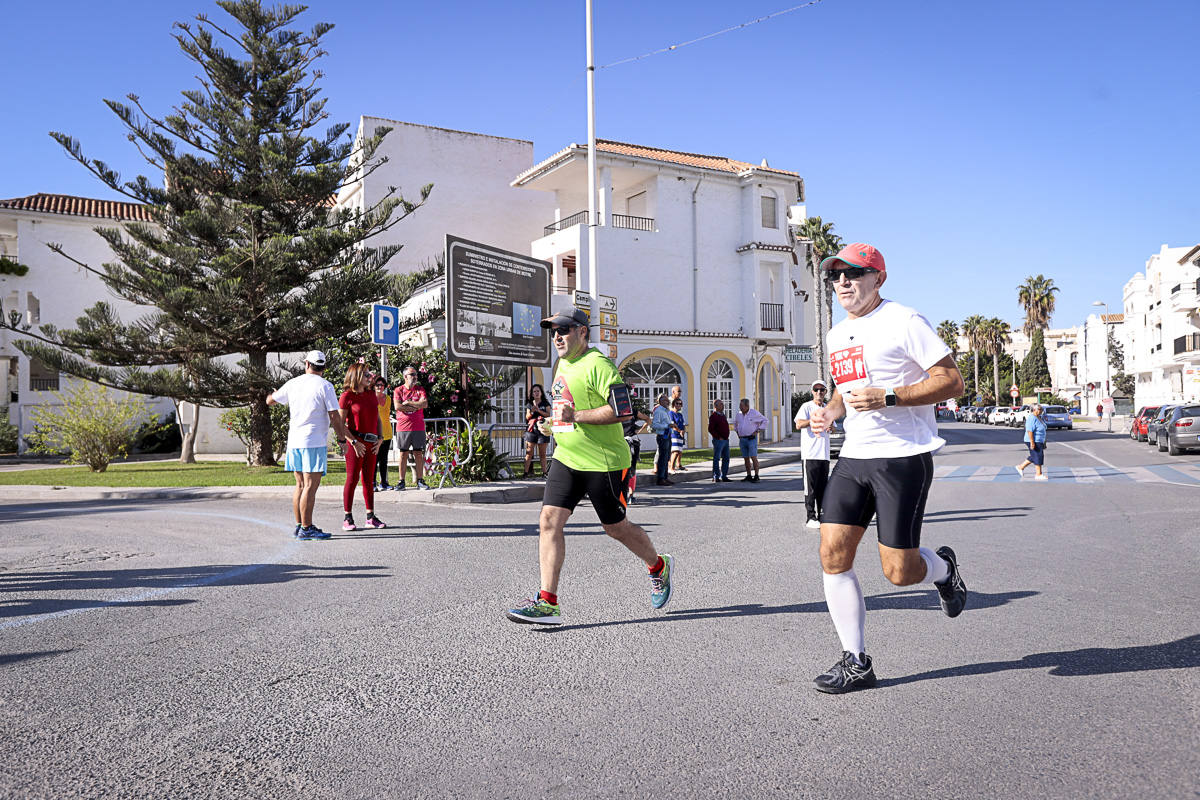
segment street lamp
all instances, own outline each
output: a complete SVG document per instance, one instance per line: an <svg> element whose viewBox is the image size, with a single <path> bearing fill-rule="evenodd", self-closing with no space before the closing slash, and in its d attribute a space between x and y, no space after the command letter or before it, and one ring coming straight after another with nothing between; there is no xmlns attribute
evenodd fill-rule
<svg viewBox="0 0 1200 800"><path fill-rule="evenodd" d="M1103 306L1106 311L1102 320L1105 328L1106 370L1106 377L1105 390L1106 396L1111 397L1111 365L1110 342L1110 335L1108 326L1110 317L1108 303L1101 301L1093 301L1092 306ZM1112 432L1112 418L1115 407L1108 410L1107 431Z"/></svg>

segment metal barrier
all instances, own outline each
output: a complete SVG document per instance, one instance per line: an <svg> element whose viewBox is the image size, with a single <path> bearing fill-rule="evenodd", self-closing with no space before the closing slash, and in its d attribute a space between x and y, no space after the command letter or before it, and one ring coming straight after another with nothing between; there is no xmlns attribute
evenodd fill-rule
<svg viewBox="0 0 1200 800"><path fill-rule="evenodd" d="M426 477L440 477L438 488L442 488L448 480L453 487L457 486L452 474L455 467L469 463L474 455L473 427L466 418L458 417L424 418L427 441L424 452ZM455 446L446 454L438 454L437 447L449 440L453 440ZM466 456L462 455L463 445L461 433L466 430ZM400 481L405 481L405 475L400 475ZM392 422L395 434L395 417Z"/></svg>
<svg viewBox="0 0 1200 800"><path fill-rule="evenodd" d="M503 455L508 462L523 462L525 455L525 448L524 435L527 429L525 425L512 423L493 423L481 428L488 436L496 453ZM554 441L552 436L547 451L548 458L553 451Z"/></svg>

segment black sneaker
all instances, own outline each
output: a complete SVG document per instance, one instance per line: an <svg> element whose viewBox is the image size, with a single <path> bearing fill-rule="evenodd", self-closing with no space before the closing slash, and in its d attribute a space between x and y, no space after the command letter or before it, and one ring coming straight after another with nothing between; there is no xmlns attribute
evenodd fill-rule
<svg viewBox="0 0 1200 800"><path fill-rule="evenodd" d="M844 650L841 659L825 673L817 677L814 682L817 690L826 693L839 694L861 689L874 687L877 683L871 658L864 653L859 654L860 663L856 662L853 654Z"/></svg>
<svg viewBox="0 0 1200 800"><path fill-rule="evenodd" d="M941 546L935 553L949 564L949 577L943 582L934 584L938 591L942 610L947 616L952 618L958 616L965 609L967 594L967 590L959 572L954 551L949 546Z"/></svg>

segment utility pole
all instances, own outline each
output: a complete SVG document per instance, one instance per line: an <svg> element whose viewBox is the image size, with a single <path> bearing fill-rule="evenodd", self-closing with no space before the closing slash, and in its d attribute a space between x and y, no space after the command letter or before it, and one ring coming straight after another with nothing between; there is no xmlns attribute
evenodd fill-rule
<svg viewBox="0 0 1200 800"><path fill-rule="evenodd" d="M1109 321L1110 317L1108 304L1102 301L1094 301L1092 306L1104 306L1105 312L1102 321L1105 331L1106 371L1106 377L1104 397L1111 397L1111 354ZM1107 431L1112 432L1112 419L1115 408L1115 404L1112 410L1107 409Z"/></svg>
<svg viewBox="0 0 1200 800"><path fill-rule="evenodd" d="M588 291L592 297L592 314L598 314L599 308L597 241L596 227L597 223L596 204L597 168L595 125L595 88L594 84L595 70L593 47L593 0L586 0L586 49L587 71L588 185ZM598 325L593 324L590 331L594 341L598 342L600 333Z"/></svg>

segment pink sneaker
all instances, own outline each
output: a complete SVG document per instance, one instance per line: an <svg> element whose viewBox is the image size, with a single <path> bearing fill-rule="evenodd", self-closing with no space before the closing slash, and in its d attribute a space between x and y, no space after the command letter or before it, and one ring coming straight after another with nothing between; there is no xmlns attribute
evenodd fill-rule
<svg viewBox="0 0 1200 800"><path fill-rule="evenodd" d="M366 527L374 529L386 528L388 526L376 517L372 516L367 518Z"/></svg>
<svg viewBox="0 0 1200 800"><path fill-rule="evenodd" d="M348 518L343 521L342 526L343 531L354 531L358 530L358 529L353 520Z"/></svg>

